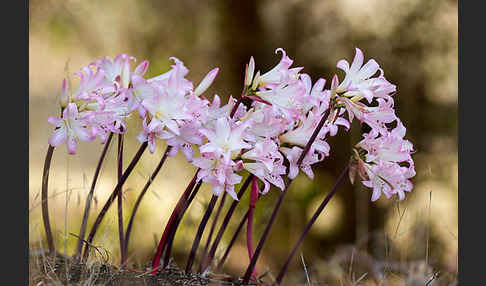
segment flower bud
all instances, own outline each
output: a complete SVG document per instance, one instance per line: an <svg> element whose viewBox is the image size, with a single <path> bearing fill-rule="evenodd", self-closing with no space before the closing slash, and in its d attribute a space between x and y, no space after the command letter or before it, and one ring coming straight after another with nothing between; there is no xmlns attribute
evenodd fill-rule
<svg viewBox="0 0 486 286"><path fill-rule="evenodd" d="M124 88L128 88L130 80L130 65L129 60L127 57L124 61L121 73L121 86Z"/></svg>
<svg viewBox="0 0 486 286"><path fill-rule="evenodd" d="M253 79L254 74L255 66L254 58L252 57L251 56L249 64L247 68L245 82L245 86L250 86Z"/></svg>
<svg viewBox="0 0 486 286"><path fill-rule="evenodd" d="M62 109L66 108L69 102L69 99L68 84L66 79L64 79L62 85L62 87L60 97L60 105Z"/></svg>
<svg viewBox="0 0 486 286"><path fill-rule="evenodd" d="M213 82L219 71L219 68L215 68L209 72L197 87L194 92L194 95L198 96L205 92L210 86Z"/></svg>

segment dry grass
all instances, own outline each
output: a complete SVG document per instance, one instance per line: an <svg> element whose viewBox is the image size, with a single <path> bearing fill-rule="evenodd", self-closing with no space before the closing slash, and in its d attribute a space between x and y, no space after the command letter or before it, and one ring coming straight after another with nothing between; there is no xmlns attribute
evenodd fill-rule
<svg viewBox="0 0 486 286"><path fill-rule="evenodd" d="M283 285L298 285L313 286L322 285L357 286L393 286L397 285L416 286L453 286L458 285L457 274L434 269L423 260L401 262L388 259L384 260L374 258L367 252L358 249L354 246L341 246L329 257L324 261L314 261L310 264L306 263L301 253L302 270L288 273L284 280ZM180 268L173 263L165 270L156 276L151 275L149 264L136 266L123 270L107 263L101 255L95 256L86 264L72 264L69 258L60 254L54 260L46 256L46 250L31 250L29 262L29 269L30 285L77 285L81 286L98 285L176 285L184 286L189 285L239 285L241 279L224 274L218 274L207 272L201 275L197 274L186 276ZM259 276L260 281L255 285L272 285L274 281L274 276L270 270Z"/></svg>

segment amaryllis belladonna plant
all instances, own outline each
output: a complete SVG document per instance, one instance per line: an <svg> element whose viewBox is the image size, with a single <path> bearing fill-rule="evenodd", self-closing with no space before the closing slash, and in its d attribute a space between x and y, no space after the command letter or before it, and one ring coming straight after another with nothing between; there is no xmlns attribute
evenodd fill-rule
<svg viewBox="0 0 486 286"><path fill-rule="evenodd" d="M309 229L337 190L346 173L353 184L357 176L363 185L371 189L370 201L376 201L383 194L387 199L395 196L402 201L413 186L410 180L415 174L414 165L411 155L414 151L412 143L405 139L406 128L395 113L393 96L397 87L386 80L383 71L375 60L371 59L365 63L362 51L356 48L354 61L339 60L337 67L346 73L342 81L334 74L327 89L324 77L313 82L308 74L302 73L303 67L292 67L293 63L282 48L275 51L282 55L278 64L268 71L257 71L253 56L246 67L241 94L237 99L230 97L227 103L223 103L217 93L213 96L203 95L215 80L219 69L213 68L196 87L186 76L189 71L182 61L174 57L170 58L174 63L169 71L151 78L144 77L148 67L147 59L135 66L136 58L121 54L112 59L106 57L89 64L76 74L80 79L80 85L74 90L64 78L60 96L60 116L47 119L55 128L51 137L45 163L42 190L42 213L50 254L56 253L48 213L48 176L54 148L66 142L68 154L76 154L78 141L93 141L97 138L104 145L86 202L74 259L87 259L97 230L110 206L117 198L121 262L121 266L126 265L128 244L136 213L145 194L168 158L181 151L189 163L197 167L196 173L181 196L166 225L152 262L154 275L167 265L173 243L180 222L203 182L211 185L212 197L199 225L186 265L186 272L191 272L202 236L217 201L222 194L229 195L231 204L214 239L211 238L224 202L220 202L206 245L200 256L199 271L205 272L211 269L219 243L241 198L251 183L250 200L247 211L237 230L238 233L246 219L249 265L243 277L244 283L257 279L255 265L292 181L301 171L311 179L315 177L311 166L325 160L331 153L331 147L327 142L328 138L337 134L340 129L347 132L355 118L369 130L350 151L350 159L336 183L305 228L277 277L277 284L281 283L289 263ZM118 133L118 180L110 196L97 216L86 239L87 222L97 179L113 135ZM160 154L160 161L140 193L131 214L127 229L123 230L121 189L147 147L152 155ZM254 209L258 207L257 200L269 192L272 186L280 193L271 216L254 250L252 230ZM139 116L141 125L137 138L140 147L124 171L122 164L124 134L127 130L126 119L131 116ZM156 149L158 139L168 146L163 153ZM247 176L239 190L234 189ZM229 251L229 247L225 252L223 262Z"/></svg>

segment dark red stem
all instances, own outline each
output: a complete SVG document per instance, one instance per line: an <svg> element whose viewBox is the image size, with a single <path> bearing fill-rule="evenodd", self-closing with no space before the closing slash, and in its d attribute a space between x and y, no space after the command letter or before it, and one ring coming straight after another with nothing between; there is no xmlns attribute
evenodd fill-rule
<svg viewBox="0 0 486 286"><path fill-rule="evenodd" d="M123 268L126 262L125 241L124 235L123 218L123 198L122 191L120 191L117 197L118 217L119 240L120 244L121 260L121 267ZM118 140L117 163L117 177L119 183L121 179L123 174L123 135L124 134L118 134Z"/></svg>
<svg viewBox="0 0 486 286"><path fill-rule="evenodd" d="M51 256L55 256L55 248L50 223L48 211L48 181L50 166L52 159L53 152L55 147L49 145L46 156L43 173L42 184L41 196L42 204L42 217L48 245L49 253Z"/></svg>
<svg viewBox="0 0 486 286"><path fill-rule="evenodd" d="M217 270L221 269L232 247L244 225L247 220L249 213L249 208L242 218L230 242L217 266L216 269Z"/></svg>
<svg viewBox="0 0 486 286"><path fill-rule="evenodd" d="M323 210L337 190L339 185L340 185L347 173L349 169L349 165L347 165L340 175L335 184L330 191L326 196L318 208L314 213L312 217L304 229L297 242L288 256L276 279L276 285L280 285L287 270L291 260L304 240L304 238Z"/></svg>
<svg viewBox="0 0 486 286"><path fill-rule="evenodd" d="M176 219L179 212L185 201L186 201L195 185L197 178L197 171L188 185L177 203L167 223L158 245L156 253L152 261L152 267L153 271L152 274L156 274L159 266L161 257L166 245L167 238L174 222Z"/></svg>
<svg viewBox="0 0 486 286"><path fill-rule="evenodd" d="M202 181L199 181L194 188L194 189L187 200L185 201L181 210L178 214L168 238L167 246L165 251L163 265L164 268L168 265L171 254L171 252L176 233L177 233L178 227L181 222L184 215L190 205L197 194L202 184Z"/></svg>
<svg viewBox="0 0 486 286"><path fill-rule="evenodd" d="M155 179L165 162L167 158L171 148L169 145L164 153L164 154L159 163L148 180L147 181L144 187L138 197L134 205L125 234L125 254L127 253L129 241L134 220L136 214L139 207L144 196L148 190L151 184Z"/></svg>
<svg viewBox="0 0 486 286"><path fill-rule="evenodd" d="M223 221L215 238L208 255L208 259L206 261L203 266L204 270L211 263L214 258L216 250L219 244L230 220L239 201L234 200L229 208ZM237 195L240 200L244 194L252 180L254 176L250 174L243 184L239 191Z"/></svg>
<svg viewBox="0 0 486 286"><path fill-rule="evenodd" d="M227 194L225 191L219 203L219 205L212 223L203 252L201 256L201 260L199 264L198 272L202 273L203 269L202 268L207 258L207 253L215 228L218 219L225 201Z"/></svg>
<svg viewBox="0 0 486 286"><path fill-rule="evenodd" d="M217 196L213 194L213 195L205 212L198 228L195 239L194 239L189 257L186 266L185 271L186 273L190 273L196 254L197 249L199 245L201 239L207 223L210 217L215 204L218 198L218 196Z"/></svg>
<svg viewBox="0 0 486 286"><path fill-rule="evenodd" d="M83 257L83 261L86 261L89 255L89 245L91 245L95 235L106 213L118 194L119 194L124 184L140 159L148 144L149 143L145 142L141 144L139 149L135 155L127 168L123 174L120 181L117 184L114 190L103 207L95 221L88 236L87 243L86 247L84 248Z"/></svg>
<svg viewBox="0 0 486 286"><path fill-rule="evenodd" d="M253 216L255 207L258 200L258 184L257 179L255 176L252 181L249 206L248 214L247 229L247 245L249 258L250 262L253 256L253 242L252 238L253 220ZM255 268L252 275L256 278L257 274L256 270Z"/></svg>
<svg viewBox="0 0 486 286"><path fill-rule="evenodd" d="M248 284L251 274L252 274L264 244L272 226L275 220L277 214L289 187L292 181L290 178L287 183L285 188L280 195L276 205L275 206L270 219L258 244L254 254L246 271L243 278L243 284ZM318 125L314 130L309 140L297 161L297 165L300 166L307 153L315 140L321 129L324 125L329 115L330 109L329 107L323 115Z"/></svg>
<svg viewBox="0 0 486 286"><path fill-rule="evenodd" d="M77 262L81 255L82 250L83 246L83 242L86 230L91 205L94 194L95 187L101 170L102 164L103 163L113 136L113 133L110 133L103 149L96 168L93 178L90 190L86 199L83 217L78 238L77 246L74 258Z"/></svg>

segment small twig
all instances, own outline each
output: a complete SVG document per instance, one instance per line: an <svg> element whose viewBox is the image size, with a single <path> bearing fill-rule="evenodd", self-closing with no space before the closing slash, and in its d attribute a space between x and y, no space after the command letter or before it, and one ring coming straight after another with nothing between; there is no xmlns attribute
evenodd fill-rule
<svg viewBox="0 0 486 286"><path fill-rule="evenodd" d="M436 271L433 275L427 282L425 285L426 286L427 286L431 283L436 279L437 279L440 273L440 271Z"/></svg>
<svg viewBox="0 0 486 286"><path fill-rule="evenodd" d="M348 276L351 276L353 266L354 258L355 248L353 247L351 255L349 270L348 272Z"/></svg>
<svg viewBox="0 0 486 286"><path fill-rule="evenodd" d="M367 272L365 273L361 276L358 278L359 279L355 281L352 286L354 286L358 285L358 283L366 277L368 273Z"/></svg>
<svg viewBox="0 0 486 286"><path fill-rule="evenodd" d="M79 236L75 234L70 232L69 234L77 238L78 238L78 240L87 245L87 246L92 248L96 250L100 255L103 259L103 254L99 249L100 247L92 244L87 241ZM105 251L107 255L107 258L105 259L104 259L106 263L108 261L108 253L106 249Z"/></svg>
<svg viewBox="0 0 486 286"><path fill-rule="evenodd" d="M308 285L310 286L311 284L309 275L307 269L304 259L302 251L301 253L301 259L303 266L307 281Z"/></svg>
<svg viewBox="0 0 486 286"><path fill-rule="evenodd" d="M430 191L429 194L429 198L428 215L428 219L427 232L426 249L426 253L425 264L428 265L429 253L429 249L430 231L430 225L431 209L432 191Z"/></svg>

